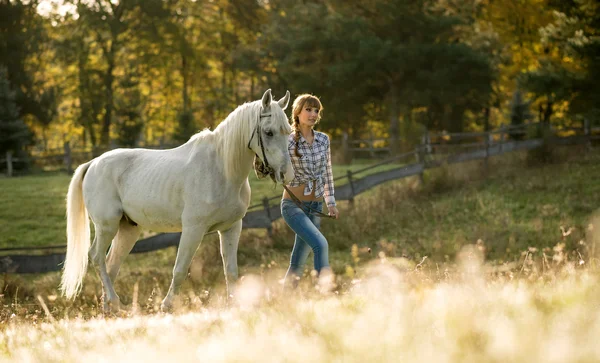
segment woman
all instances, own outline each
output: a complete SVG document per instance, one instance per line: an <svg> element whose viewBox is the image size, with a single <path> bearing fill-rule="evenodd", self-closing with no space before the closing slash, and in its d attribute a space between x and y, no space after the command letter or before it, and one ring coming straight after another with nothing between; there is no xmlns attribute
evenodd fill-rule
<svg viewBox="0 0 600 363"><path fill-rule="evenodd" d="M281 212L285 221L296 234L295 241L290 260L290 265L285 277L284 286L291 285L295 287L301 275L304 264L310 251L314 253L314 268L320 277L332 276L328 258L328 244L326 239L320 231L320 218L318 214L322 209L323 196L328 209L328 215L337 219L339 215L334 196L334 188L330 152L330 144L328 136L322 132L314 131L313 127L319 122L323 107L319 99L315 96L303 93L294 100L291 118L293 131L288 138L288 148L296 177L289 183L284 191L281 204ZM295 197L300 200L294 202ZM288 190L293 194L289 195Z"/></svg>

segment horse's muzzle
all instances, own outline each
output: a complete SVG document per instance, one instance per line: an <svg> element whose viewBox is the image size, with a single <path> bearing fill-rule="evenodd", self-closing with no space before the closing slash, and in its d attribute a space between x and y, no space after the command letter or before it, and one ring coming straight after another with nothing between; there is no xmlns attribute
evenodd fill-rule
<svg viewBox="0 0 600 363"><path fill-rule="evenodd" d="M294 177L295 176L293 168L291 162L287 164L285 168L281 168L278 176L280 180L277 180L283 184L286 184L291 181Z"/></svg>

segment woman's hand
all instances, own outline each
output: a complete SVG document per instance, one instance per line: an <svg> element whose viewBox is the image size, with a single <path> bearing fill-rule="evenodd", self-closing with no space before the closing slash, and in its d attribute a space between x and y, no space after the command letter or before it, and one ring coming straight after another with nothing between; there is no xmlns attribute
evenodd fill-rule
<svg viewBox="0 0 600 363"><path fill-rule="evenodd" d="M327 206L328 210L330 216L332 216L336 219L340 218L339 217L339 212L336 206Z"/></svg>

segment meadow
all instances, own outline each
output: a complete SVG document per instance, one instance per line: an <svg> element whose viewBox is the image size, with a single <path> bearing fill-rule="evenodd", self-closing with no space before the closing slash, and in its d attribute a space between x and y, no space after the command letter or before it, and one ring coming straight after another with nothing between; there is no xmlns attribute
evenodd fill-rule
<svg viewBox="0 0 600 363"><path fill-rule="evenodd" d="M9 247L33 247L66 244L65 230L66 226L65 211L65 199L70 177L67 173L57 172L47 172L33 175L10 178L0 177L0 229L0 248ZM262 204L263 198L281 196L283 190L282 186L277 186L269 180L258 180L252 171L249 176L251 187L251 206ZM333 165L334 178L342 178L336 185L343 185L348 182L344 177L348 170L355 172L365 168L374 163L367 160L357 160L347 165ZM363 176L397 167L399 164L382 165L358 174L357 178Z"/></svg>
<svg viewBox="0 0 600 363"><path fill-rule="evenodd" d="M310 272L310 259L298 291L283 291L281 284L294 237L282 221L275 222L272 238L260 230L244 230L238 258L242 277L235 302L224 301L223 275L216 238L208 236L198 251L175 313L162 315L157 309L167 289L176 250L170 249L128 257L115 286L127 308L121 316L104 316L100 311L100 285L96 274L90 268L81 295L73 302L67 302L56 293L60 274L5 276L0 317L0 356L2 360L35 361L179 360L184 361L414 361L481 362L512 361L576 362L600 360L600 348L596 343L600 328L597 245L600 240L600 185L600 154L579 149L566 151L555 164L527 167L526 153L493 159L487 169L475 162L427 171L423 185L415 178L389 182L357 197L353 203L340 202L341 220L323 222L323 232L329 238L331 262L337 277L333 286L321 286ZM51 182L41 182L29 191L46 188ZM29 229L41 229L39 224L32 224Z"/></svg>

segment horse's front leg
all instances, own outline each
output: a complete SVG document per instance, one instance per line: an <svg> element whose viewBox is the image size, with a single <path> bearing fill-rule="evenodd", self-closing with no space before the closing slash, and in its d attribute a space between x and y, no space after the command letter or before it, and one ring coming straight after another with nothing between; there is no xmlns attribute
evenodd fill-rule
<svg viewBox="0 0 600 363"><path fill-rule="evenodd" d="M186 277L193 257L201 242L206 231L206 226L200 224L192 225L186 225L184 224L176 258L171 285L166 296L163 300L161 306L161 311L170 311L173 306L173 301L178 293L181 286Z"/></svg>
<svg viewBox="0 0 600 363"><path fill-rule="evenodd" d="M220 239L220 249L223 262L224 271L226 280L228 297L230 298L234 296L234 291L238 276L237 251L242 228L242 221L241 219L236 222L226 231L219 231Z"/></svg>

